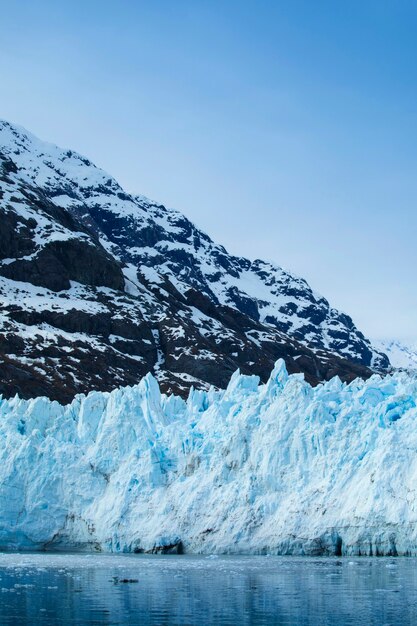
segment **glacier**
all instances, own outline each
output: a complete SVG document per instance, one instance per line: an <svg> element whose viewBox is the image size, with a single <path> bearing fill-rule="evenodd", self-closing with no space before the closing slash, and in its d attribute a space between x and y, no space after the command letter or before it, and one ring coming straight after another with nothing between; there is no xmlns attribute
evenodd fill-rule
<svg viewBox="0 0 417 626"><path fill-rule="evenodd" d="M417 555L417 376L403 371L346 384L336 378L312 388L300 374L288 375L283 361L279 360L266 384L259 384L259 377L234 374L226 390L191 390L187 402L178 396L161 394L157 381L149 374L135 386L77 396L68 406L42 397L25 401L18 397L0 400L0 549L23 550L69 549L115 552L146 552L233 553L317 555Z"/></svg>

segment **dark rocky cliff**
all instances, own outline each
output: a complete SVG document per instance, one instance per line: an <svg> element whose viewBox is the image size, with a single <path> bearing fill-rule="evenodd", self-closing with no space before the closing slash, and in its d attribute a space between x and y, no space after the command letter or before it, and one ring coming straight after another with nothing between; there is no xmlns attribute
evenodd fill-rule
<svg viewBox="0 0 417 626"><path fill-rule="evenodd" d="M42 394L61 401L68 401L77 393L94 389L111 390L117 386L135 383L150 370L156 375L165 390L187 393L190 386L224 386L238 367L244 373L257 373L265 381L276 359L283 356L290 372L302 372L312 384L336 375L347 381L389 367L388 359L373 348L348 316L335 310L303 280L265 262L233 257L179 213L146 199L126 194L115 181L78 154L43 143L22 129L0 121L0 392L7 396L17 393L24 398Z"/></svg>

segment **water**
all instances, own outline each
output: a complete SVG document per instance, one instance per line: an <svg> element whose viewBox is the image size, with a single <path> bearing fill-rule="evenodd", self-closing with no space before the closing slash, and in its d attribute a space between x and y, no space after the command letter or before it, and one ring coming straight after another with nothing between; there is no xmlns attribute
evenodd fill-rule
<svg viewBox="0 0 417 626"><path fill-rule="evenodd" d="M337 626L365 624L379 626L417 624L417 559L359 558L223 557L53 554L10 554L0 554L0 626L118 624L163 625L280 625Z"/></svg>

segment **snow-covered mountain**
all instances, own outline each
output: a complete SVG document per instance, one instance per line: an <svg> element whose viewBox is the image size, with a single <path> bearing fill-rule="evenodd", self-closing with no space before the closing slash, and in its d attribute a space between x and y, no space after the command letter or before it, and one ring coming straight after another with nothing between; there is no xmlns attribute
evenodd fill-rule
<svg viewBox="0 0 417 626"><path fill-rule="evenodd" d="M109 390L121 385L133 384L151 370L165 389L186 393L190 387L224 386L237 366L245 373L254 373L266 380L276 358L283 357L290 372L302 372L312 384L338 374L344 380L368 376L372 370L384 370L390 365L386 356L374 348L355 326L350 317L334 309L302 279L261 260L252 261L230 255L178 212L144 198L126 193L113 178L76 153L43 142L19 127L0 121L0 391L9 396L17 392L24 398L42 394L67 402L77 393L94 389Z"/></svg>
<svg viewBox="0 0 417 626"><path fill-rule="evenodd" d="M417 343L407 344L398 340L376 340L374 343L376 347L387 355L393 368L399 368L409 370L417 370Z"/></svg>
<svg viewBox="0 0 417 626"><path fill-rule="evenodd" d="M344 384L337 378L313 388L299 375L288 376L283 361L278 362L265 386L254 376L234 375L225 391L193 391L186 402L179 397L161 395L156 380L149 374L137 386L79 396L67 407L43 398L2 400L0 404L0 549L79 548L110 551L138 551L235 552L301 554L417 555L417 377L403 372Z"/></svg>

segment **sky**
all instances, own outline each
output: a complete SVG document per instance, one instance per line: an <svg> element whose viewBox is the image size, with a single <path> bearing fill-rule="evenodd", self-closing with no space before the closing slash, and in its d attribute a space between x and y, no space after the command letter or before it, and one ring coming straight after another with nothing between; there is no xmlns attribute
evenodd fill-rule
<svg viewBox="0 0 417 626"><path fill-rule="evenodd" d="M19 124L45 140L79 151L109 172L129 191L139 193L178 209L235 255L269 260L305 278L335 306L350 314L363 333L373 338L417 339L417 37L417 3L412 1L256 0L225 1L139 0L21 0L14 2L0 0L0 117Z"/></svg>

